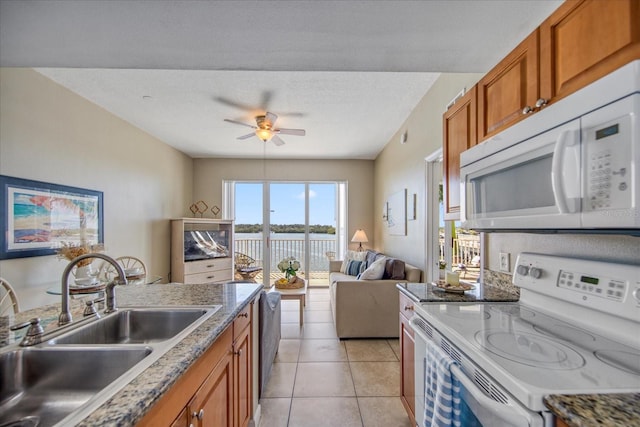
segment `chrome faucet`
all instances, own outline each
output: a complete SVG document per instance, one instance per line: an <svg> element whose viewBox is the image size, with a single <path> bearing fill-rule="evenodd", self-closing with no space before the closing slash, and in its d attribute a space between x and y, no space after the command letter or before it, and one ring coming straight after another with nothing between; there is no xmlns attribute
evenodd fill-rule
<svg viewBox="0 0 640 427"><path fill-rule="evenodd" d="M77 257L69 263L63 272L61 286L61 312L58 319L59 326L72 322L72 316L69 307L69 288L68 279L72 269L80 261L91 258L100 258L111 264L116 270L118 277L114 279L105 286L105 293L106 307L104 311L106 313L117 311L115 291L115 286L119 284L127 284L126 276L123 268L116 260L106 255L98 253L89 253Z"/></svg>

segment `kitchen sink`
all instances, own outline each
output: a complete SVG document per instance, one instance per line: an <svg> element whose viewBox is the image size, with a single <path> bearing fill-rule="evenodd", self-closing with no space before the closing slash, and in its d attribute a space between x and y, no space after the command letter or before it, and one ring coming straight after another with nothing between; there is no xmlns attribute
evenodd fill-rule
<svg viewBox="0 0 640 427"><path fill-rule="evenodd" d="M0 352L0 427L37 426L37 427L74 425L96 409L150 366L185 337L219 310L221 305L206 307L195 306L165 307L133 307L123 308L102 318L82 319L75 324L47 333L51 338L33 347L20 347L16 344Z"/></svg>
<svg viewBox="0 0 640 427"><path fill-rule="evenodd" d="M210 311L204 308L127 308L73 330L48 341L49 344L145 344L164 341L175 336L206 314Z"/></svg>
<svg viewBox="0 0 640 427"><path fill-rule="evenodd" d="M88 401L138 363L151 354L153 350L149 347L137 346L115 348L109 347L72 347L23 348L0 354L0 426L35 426L42 427L54 425Z"/></svg>

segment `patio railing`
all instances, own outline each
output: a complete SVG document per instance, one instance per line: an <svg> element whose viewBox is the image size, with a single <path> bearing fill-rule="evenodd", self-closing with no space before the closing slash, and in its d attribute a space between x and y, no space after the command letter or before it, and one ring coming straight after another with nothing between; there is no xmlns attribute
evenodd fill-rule
<svg viewBox="0 0 640 427"><path fill-rule="evenodd" d="M283 276L277 268L277 264L284 258L292 256L299 260L302 266L298 274L303 275L304 271L308 270L310 277L308 279L312 280L317 279L321 280L328 279L329 267L329 259L326 252L336 252L336 241L332 239L310 239L309 244L309 252L310 264L308 269L304 265L304 239L290 239L270 238L270 268L272 279ZM236 251L247 255L255 260L255 266L264 267L264 263L262 247L263 241L259 238L249 238L245 239L235 239L235 248Z"/></svg>

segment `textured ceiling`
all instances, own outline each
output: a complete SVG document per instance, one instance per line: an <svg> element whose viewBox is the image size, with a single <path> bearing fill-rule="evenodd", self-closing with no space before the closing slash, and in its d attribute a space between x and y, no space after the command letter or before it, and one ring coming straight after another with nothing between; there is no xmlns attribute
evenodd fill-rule
<svg viewBox="0 0 640 427"><path fill-rule="evenodd" d="M278 126L307 129L307 137L283 136L287 144L281 147L269 147L269 157L292 158L375 158L441 72L486 72L558 6L561 1L460 1L20 1L0 0L0 66L31 67L118 116L193 157L262 157L262 143L255 138L239 142L235 138L251 129L224 122L224 117L253 123L253 117L267 110L279 114Z"/></svg>

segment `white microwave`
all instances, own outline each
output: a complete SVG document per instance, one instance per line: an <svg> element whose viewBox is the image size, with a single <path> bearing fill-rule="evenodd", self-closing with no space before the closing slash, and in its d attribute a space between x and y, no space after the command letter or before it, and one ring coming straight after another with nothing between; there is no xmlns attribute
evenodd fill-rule
<svg viewBox="0 0 640 427"><path fill-rule="evenodd" d="M488 231L532 230L545 231L580 230L602 232L640 233L640 107L640 59L629 64L471 149L461 153L461 219L465 228Z"/></svg>

